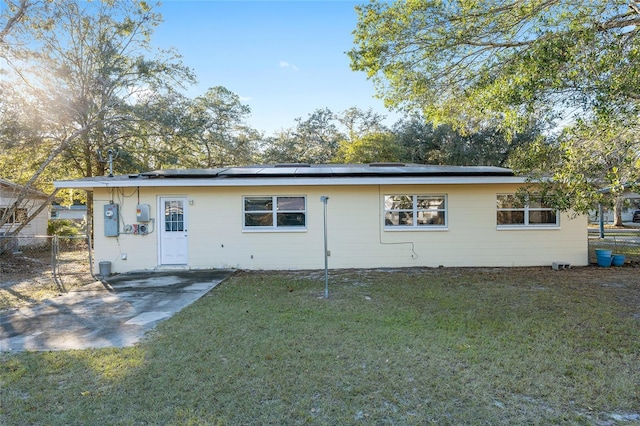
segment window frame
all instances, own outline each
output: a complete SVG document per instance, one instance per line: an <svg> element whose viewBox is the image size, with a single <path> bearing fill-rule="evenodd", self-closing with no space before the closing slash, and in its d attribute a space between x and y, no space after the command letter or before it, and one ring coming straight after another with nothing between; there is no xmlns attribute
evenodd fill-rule
<svg viewBox="0 0 640 426"><path fill-rule="evenodd" d="M21 220L17 220L20 218L24 220L28 218L28 208L17 208L13 213L7 220L4 225L22 224L24 222ZM2 217L7 209L10 209L10 207L0 207L0 217Z"/></svg>
<svg viewBox="0 0 640 426"><path fill-rule="evenodd" d="M246 195L242 197L242 228L243 232L307 232L308 214L307 195ZM278 225L278 213L283 214L302 214L304 218L304 225L299 226L283 225ZM251 198L258 199L264 199L271 198L271 210L246 210L246 200ZM278 199L283 199L285 198L301 198L304 204L302 210L290 209L278 210ZM267 226L255 225L247 225L247 214L271 214L272 218L272 224Z"/></svg>
<svg viewBox="0 0 640 426"><path fill-rule="evenodd" d="M447 231L449 226L448 217L448 195L443 193L391 193L389 194L384 194L382 198L382 215L383 229L386 231ZM428 212L443 213L444 220L444 224L420 224L414 219L411 225L400 224L396 225L391 224L387 224L387 214L391 212L407 212L410 211L413 218L417 218L419 212ZM387 197L411 197L412 209L387 209ZM434 197L443 198L444 208L419 208L418 201L420 197Z"/></svg>
<svg viewBox="0 0 640 426"><path fill-rule="evenodd" d="M510 230L519 229L556 229L560 228L560 211L552 207L544 207L544 204L540 198L539 203L540 207L531 207L528 199L522 206L503 207L499 207L499 197L503 196L512 197L514 201L516 198L515 193L497 193L495 198L496 202L496 223L497 229L506 229ZM523 224L515 223L499 224L499 216L500 212L523 212ZM553 212L555 216L555 223L531 223L530 218L532 213L536 212Z"/></svg>

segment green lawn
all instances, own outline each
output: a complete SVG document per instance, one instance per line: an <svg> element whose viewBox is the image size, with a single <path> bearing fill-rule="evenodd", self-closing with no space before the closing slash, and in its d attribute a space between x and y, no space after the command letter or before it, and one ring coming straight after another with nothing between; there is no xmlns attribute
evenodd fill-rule
<svg viewBox="0 0 640 426"><path fill-rule="evenodd" d="M330 276L330 299L323 299L323 273L239 273L178 315L164 322L136 348L0 355L0 425L126 424L402 424L637 424L640 420L640 281L637 269L588 267L554 272L551 268L479 269L423 269L333 272Z"/></svg>

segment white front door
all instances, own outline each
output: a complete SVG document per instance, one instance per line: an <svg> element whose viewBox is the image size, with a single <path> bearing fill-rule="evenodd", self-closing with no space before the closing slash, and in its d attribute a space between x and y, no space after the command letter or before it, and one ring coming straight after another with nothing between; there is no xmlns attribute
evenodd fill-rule
<svg viewBox="0 0 640 426"><path fill-rule="evenodd" d="M182 197L161 197L159 200L159 211L161 216L160 233L160 245L159 256L161 265L186 265L188 262L187 249L188 245L187 234L186 198Z"/></svg>

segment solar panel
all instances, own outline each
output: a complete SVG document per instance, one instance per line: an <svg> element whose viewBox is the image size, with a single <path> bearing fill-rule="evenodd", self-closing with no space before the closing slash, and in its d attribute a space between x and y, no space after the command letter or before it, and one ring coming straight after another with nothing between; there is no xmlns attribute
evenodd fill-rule
<svg viewBox="0 0 640 426"><path fill-rule="evenodd" d="M330 164L314 165L303 163L290 163L292 164L261 165L238 167L202 169L177 169L159 170L141 173L139 177L158 178L228 178L293 177L332 177L395 176L399 177L408 176L513 176L513 172L509 169L490 166L459 166L425 165L394 163L351 164Z"/></svg>

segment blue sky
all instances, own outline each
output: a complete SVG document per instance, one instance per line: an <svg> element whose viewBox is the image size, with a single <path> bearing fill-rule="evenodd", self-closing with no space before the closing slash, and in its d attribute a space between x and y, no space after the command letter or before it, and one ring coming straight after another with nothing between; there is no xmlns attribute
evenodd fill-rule
<svg viewBox="0 0 640 426"><path fill-rule="evenodd" d="M262 1L164 0L159 10L165 21L156 30L152 42L159 47L175 47L183 57L183 63L194 69L200 83L187 92L192 97L202 94L210 87L223 86L240 96L243 103L251 107L252 113L248 121L251 126L270 135L279 130L294 127L296 117L307 118L314 110L326 107L337 113L353 106L366 110L370 108L389 117L387 123L392 124L398 117L385 109L381 100L374 98L373 83L367 80L365 73L351 71L346 52L353 47L353 34L357 20L354 7L366 1Z"/></svg>

